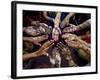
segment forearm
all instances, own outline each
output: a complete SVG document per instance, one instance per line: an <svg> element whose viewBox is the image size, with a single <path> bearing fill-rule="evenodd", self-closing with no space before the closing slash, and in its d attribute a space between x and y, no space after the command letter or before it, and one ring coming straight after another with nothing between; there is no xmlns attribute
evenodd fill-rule
<svg viewBox="0 0 100 80"><path fill-rule="evenodd" d="M24 42L25 41L34 42L40 42L45 40L48 39L48 35L41 35L43 36L33 37L23 37Z"/></svg>
<svg viewBox="0 0 100 80"><path fill-rule="evenodd" d="M45 18L45 19L50 20L50 17L48 16L46 10L45 12L44 10L43 15Z"/></svg>
<svg viewBox="0 0 100 80"><path fill-rule="evenodd" d="M69 21L71 17L75 15L75 13L72 13L72 12L68 14L61 23L61 28L63 28L70 23L69 22Z"/></svg>
<svg viewBox="0 0 100 80"><path fill-rule="evenodd" d="M88 28L91 26L91 19L90 19L88 20L87 20L84 22L76 26L77 25L70 24L70 27L67 27L63 29L63 33L67 32L71 32L78 31L83 29ZM64 25L60 27L64 28L63 27L67 24L68 24L68 20L66 23L67 17L64 23L64 20L62 24Z"/></svg>
<svg viewBox="0 0 100 80"><path fill-rule="evenodd" d="M69 19L76 14L72 12L71 12L66 16L65 20Z"/></svg>
<svg viewBox="0 0 100 80"><path fill-rule="evenodd" d="M54 21L54 27L59 27L60 20L61 14L61 12L58 12Z"/></svg>
<svg viewBox="0 0 100 80"><path fill-rule="evenodd" d="M24 61L34 58L39 56L37 54L40 52L38 51L32 53L26 54L23 55L23 59Z"/></svg>
<svg viewBox="0 0 100 80"><path fill-rule="evenodd" d="M89 28L91 25L91 19L89 19L87 20L81 24L75 27L77 27L77 30L86 29L84 28Z"/></svg>

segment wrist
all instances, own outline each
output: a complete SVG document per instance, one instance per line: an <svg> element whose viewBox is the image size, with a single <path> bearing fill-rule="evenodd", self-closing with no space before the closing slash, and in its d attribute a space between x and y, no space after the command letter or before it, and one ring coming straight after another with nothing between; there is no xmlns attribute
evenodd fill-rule
<svg viewBox="0 0 100 80"><path fill-rule="evenodd" d="M55 23L54 28L58 28L59 26L60 25L56 24Z"/></svg>

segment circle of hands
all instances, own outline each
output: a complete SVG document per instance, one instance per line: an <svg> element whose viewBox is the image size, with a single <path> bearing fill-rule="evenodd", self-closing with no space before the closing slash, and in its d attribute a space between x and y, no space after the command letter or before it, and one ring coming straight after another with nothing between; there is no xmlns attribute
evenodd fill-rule
<svg viewBox="0 0 100 80"><path fill-rule="evenodd" d="M40 56L45 55L50 58L50 63L51 61L52 65L54 65L58 67L62 66L61 65L61 55L63 55L68 62L69 64L69 66L78 66L74 61L71 55L70 47L71 48L75 48L83 50L84 53L83 54L87 55L82 57L84 57L89 56L90 58L90 45L86 42L81 39L81 37L74 34L72 32L80 30L79 27L73 24L70 24L69 22L69 18L68 20L60 22L57 28L53 27L55 28L53 28L44 23L40 23L39 21L33 21L31 22L31 26L25 27L23 28L23 32L27 33L25 34L32 36L30 37L23 37L23 40L26 41L31 42L33 44L41 46L39 50L34 53L35 52L31 53L31 54L36 57ZM51 47L52 48L53 46L52 52L51 50L52 55L49 54L48 51ZM42 40L43 41L45 41L43 45L41 45ZM62 39L64 42L64 43L61 41L59 41ZM50 39L49 36L52 35L52 36ZM59 37L62 38L60 39L59 40ZM85 24L85 23L86 22L82 23ZM26 61L28 59L27 57ZM67 26L69 27L64 27ZM55 21L54 19L53 21ZM66 22L66 26L65 24ZM81 29L83 29L82 27ZM65 42L66 44L64 44Z"/></svg>

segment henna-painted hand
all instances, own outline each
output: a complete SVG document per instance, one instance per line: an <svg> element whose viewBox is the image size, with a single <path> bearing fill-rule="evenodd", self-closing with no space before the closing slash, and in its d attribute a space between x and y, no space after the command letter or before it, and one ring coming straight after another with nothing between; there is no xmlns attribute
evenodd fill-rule
<svg viewBox="0 0 100 80"><path fill-rule="evenodd" d="M38 28L40 32L46 34L50 34L51 32L50 26L48 26L48 25L44 23L40 23L39 26L39 28Z"/></svg>
<svg viewBox="0 0 100 80"><path fill-rule="evenodd" d="M47 39L48 39L48 35L40 35L42 36L32 37L23 37L23 40L26 41L30 42L34 44L42 46L41 45L39 42L43 41Z"/></svg>
<svg viewBox="0 0 100 80"><path fill-rule="evenodd" d="M34 26L27 26L29 27L25 27L23 28L23 32L24 32L29 35L32 36L37 36L41 34L35 29L34 30Z"/></svg>
<svg viewBox="0 0 100 80"><path fill-rule="evenodd" d="M48 56L48 53L47 52L49 48L53 46L54 42L53 44L53 41L49 41L45 42L41 48L37 51L29 54L25 54L24 53L23 58L24 62L26 60L28 60L32 58L38 57L44 55Z"/></svg>
<svg viewBox="0 0 100 80"><path fill-rule="evenodd" d="M36 55L47 55L48 57L48 52L47 54L48 49L52 47L54 44L53 42L55 41L51 40L51 41L47 40L49 41L45 42L39 50L38 54Z"/></svg>
<svg viewBox="0 0 100 80"><path fill-rule="evenodd" d="M82 46L83 46L81 42L83 40L79 40L81 39L77 36L73 34L67 33L63 35L62 36L63 39L64 37L66 44L67 42L68 46L75 48L82 48Z"/></svg>
<svg viewBox="0 0 100 80"><path fill-rule="evenodd" d="M60 29L58 28L53 28L52 35L52 37L54 41L58 41L59 37L59 36L61 33Z"/></svg>
<svg viewBox="0 0 100 80"><path fill-rule="evenodd" d="M60 43L57 44L57 46L62 52L62 53L67 61L68 61L69 66L74 67L72 66L77 66L77 65L74 61L71 55L71 51L70 50L67 46L60 42Z"/></svg>
<svg viewBox="0 0 100 80"><path fill-rule="evenodd" d="M69 48L61 42L60 41L57 45L57 47L61 50L63 55L65 56L68 55L68 57L71 53Z"/></svg>
<svg viewBox="0 0 100 80"><path fill-rule="evenodd" d="M43 23L38 23L37 26L35 22L34 21L34 26L32 26L24 27L23 30L26 34L33 36L37 36L43 34L50 34L51 33L51 29L50 28L47 24Z"/></svg>
<svg viewBox="0 0 100 80"><path fill-rule="evenodd" d="M62 38L65 38L65 42L69 45L68 46L75 48L79 48L83 50L90 55L90 53L91 49L89 44L82 40L77 36L73 34L67 33L63 35Z"/></svg>

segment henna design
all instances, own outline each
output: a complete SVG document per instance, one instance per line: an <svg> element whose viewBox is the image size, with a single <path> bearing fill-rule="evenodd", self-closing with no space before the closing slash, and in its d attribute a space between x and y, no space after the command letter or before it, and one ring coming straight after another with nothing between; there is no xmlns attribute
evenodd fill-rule
<svg viewBox="0 0 100 80"><path fill-rule="evenodd" d="M47 39L48 39L48 35L41 35L43 36L33 37L23 37L23 40L26 41L30 42L34 44L41 45L41 44L38 43L42 41L43 41Z"/></svg>
<svg viewBox="0 0 100 80"><path fill-rule="evenodd" d="M90 55L90 45L84 41L82 40L74 34L67 33L63 35L62 34L62 38L65 38L65 42L69 45L68 46L76 48L80 48L84 50L86 52L88 52L86 53Z"/></svg>
<svg viewBox="0 0 100 80"><path fill-rule="evenodd" d="M61 67L61 58L60 53L57 47L54 47L52 51L52 56L48 56L50 57L50 62L51 62L53 66L57 67Z"/></svg>
<svg viewBox="0 0 100 80"><path fill-rule="evenodd" d="M27 41L34 44L31 45L37 44L35 45L40 45L40 41L41 42L45 40L49 40L53 39L53 41L47 41L46 43L42 42L44 43L38 51L30 53L29 55L27 54L28 55L23 55L23 60L28 60L32 58L42 56L40 55L45 55L49 57L50 59L51 64L55 67L61 67L61 55L63 55L66 60L67 63L68 61L68 66L72 67L76 66L80 66L77 64L76 64L72 56L72 51L71 53L70 48L77 48L79 53L80 53L79 55L84 59L86 59L89 63L91 55L90 52L91 47L90 44L89 44L83 40L82 41L82 37L78 37L77 35L73 34L72 33L72 32L79 31L83 29L90 28L91 24L91 19L89 19L82 23L78 25L71 24L69 21L71 17L75 15L75 13L70 13L64 18L62 22L61 22L60 18L61 16L61 12L57 12L56 15L56 17L54 19L48 16L47 13L48 12L43 12L44 19L45 17L47 21L48 20L54 22L54 27L53 25L51 30L50 26L42 22L43 23L39 22L42 20L38 21L33 21L31 20L30 26L26 27L23 28L23 32L24 32L29 35L25 35L27 36L30 35L30 37L25 37L24 35L23 40L26 41ZM48 52L47 52L50 47L52 47L52 45L55 45L50 53L52 53L51 57ZM65 43L67 44L62 44ZM50 39L49 37L50 35Z"/></svg>
<svg viewBox="0 0 100 80"><path fill-rule="evenodd" d="M77 66L77 65L74 61L71 55L71 52L69 48L61 42L57 44L57 47L61 50L63 55L64 55L65 59L67 60L70 67Z"/></svg>
<svg viewBox="0 0 100 80"><path fill-rule="evenodd" d="M69 27L64 28L62 32L64 33L67 32L71 32L78 31L83 29L88 28L91 26L91 19L87 20L81 24L76 26L77 25L69 24Z"/></svg>
<svg viewBox="0 0 100 80"><path fill-rule="evenodd" d="M69 21L71 17L75 15L76 14L72 12L68 14L61 23L60 25L62 29L63 28L67 25L69 25Z"/></svg>
<svg viewBox="0 0 100 80"><path fill-rule="evenodd" d="M43 34L50 34L51 32L51 30L49 26L44 23L40 23L36 24L36 22L33 23L36 25L32 26L25 27L24 26L23 31L29 35L33 36L37 36Z"/></svg>
<svg viewBox="0 0 100 80"><path fill-rule="evenodd" d="M25 61L31 59L35 57L38 57L43 55L47 55L48 53L47 54L48 49L52 47L54 44L52 39L51 41L49 41L45 42L41 48L37 51L32 53L26 54L23 55L23 60Z"/></svg>

